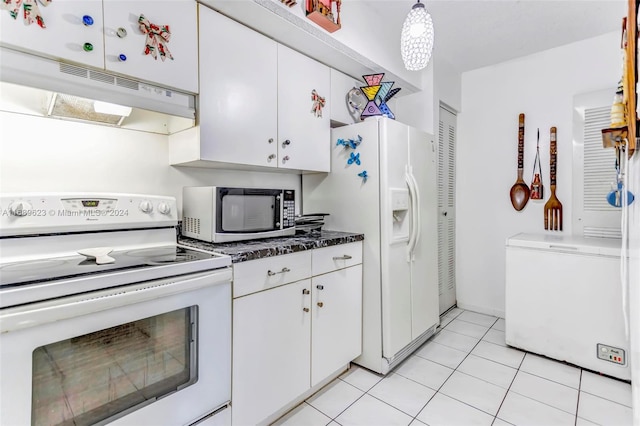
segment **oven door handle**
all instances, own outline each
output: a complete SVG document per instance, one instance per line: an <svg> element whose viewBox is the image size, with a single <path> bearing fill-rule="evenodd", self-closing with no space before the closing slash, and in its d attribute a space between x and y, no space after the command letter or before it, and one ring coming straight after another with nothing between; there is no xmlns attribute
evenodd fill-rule
<svg viewBox="0 0 640 426"><path fill-rule="evenodd" d="M230 284L232 275L230 266L220 269L183 276L150 281L138 284L123 286L31 304L0 310L0 333L6 333L89 314L139 303L226 283Z"/></svg>

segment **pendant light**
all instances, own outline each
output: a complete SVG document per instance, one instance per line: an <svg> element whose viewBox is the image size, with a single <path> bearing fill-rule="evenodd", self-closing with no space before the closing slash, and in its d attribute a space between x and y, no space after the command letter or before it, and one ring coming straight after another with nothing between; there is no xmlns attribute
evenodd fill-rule
<svg viewBox="0 0 640 426"><path fill-rule="evenodd" d="M426 67L432 54L434 38L434 30L431 16L427 11L423 3L417 0L405 20L403 26L401 36L401 52L403 61L406 69L413 71L420 70Z"/></svg>

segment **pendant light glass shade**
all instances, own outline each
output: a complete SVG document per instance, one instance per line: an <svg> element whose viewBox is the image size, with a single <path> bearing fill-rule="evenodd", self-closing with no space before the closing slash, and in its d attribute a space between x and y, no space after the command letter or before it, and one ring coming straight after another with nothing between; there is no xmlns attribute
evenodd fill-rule
<svg viewBox="0 0 640 426"><path fill-rule="evenodd" d="M434 38L434 30L431 16L427 11L424 5L418 0L405 19L401 35L401 52L403 61L406 69L414 71L422 69L426 67L432 54Z"/></svg>

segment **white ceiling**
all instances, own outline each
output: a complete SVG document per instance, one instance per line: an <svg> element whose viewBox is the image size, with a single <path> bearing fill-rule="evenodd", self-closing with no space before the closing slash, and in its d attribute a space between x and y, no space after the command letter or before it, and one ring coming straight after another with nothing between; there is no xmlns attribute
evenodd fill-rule
<svg viewBox="0 0 640 426"><path fill-rule="evenodd" d="M435 32L434 55L444 58L461 72L483 67L606 33L620 30L623 17L627 15L627 0L422 0L434 21ZM415 0L366 0L379 16L384 16L385 34L399 34L405 17Z"/></svg>

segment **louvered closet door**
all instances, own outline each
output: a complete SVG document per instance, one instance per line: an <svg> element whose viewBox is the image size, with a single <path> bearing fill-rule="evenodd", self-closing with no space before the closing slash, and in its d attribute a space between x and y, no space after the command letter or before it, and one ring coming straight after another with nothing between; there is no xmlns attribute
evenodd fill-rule
<svg viewBox="0 0 640 426"><path fill-rule="evenodd" d="M576 212L580 215L578 219L578 229L582 228L582 232L585 237L621 238L620 228L621 210L608 204L606 197L608 193L614 189L616 180L615 159L615 149L603 149L601 130L610 126L610 116L611 106L605 106L585 109L583 131L583 172L582 181L575 182L576 186L582 183L582 211L578 208ZM579 187L574 189L579 191Z"/></svg>
<svg viewBox="0 0 640 426"><path fill-rule="evenodd" d="M438 258L439 284L439 310L441 314L456 304L455 275L455 150L456 128L456 115L441 106L439 117L438 148Z"/></svg>

